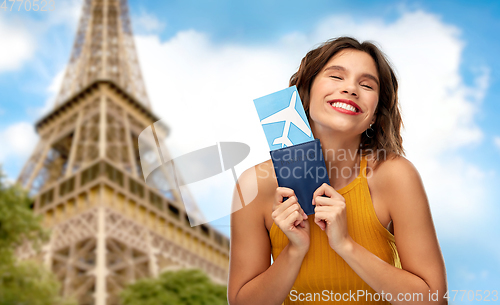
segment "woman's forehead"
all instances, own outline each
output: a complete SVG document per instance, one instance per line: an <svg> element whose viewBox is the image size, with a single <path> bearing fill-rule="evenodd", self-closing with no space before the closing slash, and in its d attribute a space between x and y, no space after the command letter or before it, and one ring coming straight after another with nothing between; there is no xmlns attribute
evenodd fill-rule
<svg viewBox="0 0 500 305"><path fill-rule="evenodd" d="M333 66L338 70L344 70L348 71L353 69L365 72L369 72L378 74L375 62L371 56L368 53L354 49L345 49L338 52L333 56L329 60L322 70L332 69Z"/></svg>

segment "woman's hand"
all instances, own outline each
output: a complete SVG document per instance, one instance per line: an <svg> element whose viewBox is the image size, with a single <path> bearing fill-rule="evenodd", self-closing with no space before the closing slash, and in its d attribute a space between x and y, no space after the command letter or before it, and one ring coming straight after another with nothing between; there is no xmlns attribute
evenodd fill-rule
<svg viewBox="0 0 500 305"><path fill-rule="evenodd" d="M347 229L346 206L345 198L341 195L332 187L324 182L315 192L314 191L312 204L315 205L315 222L322 230L326 232L329 242L330 247L338 253L347 248L352 241ZM322 195L326 195L328 197L323 197Z"/></svg>
<svg viewBox="0 0 500 305"><path fill-rule="evenodd" d="M305 255L309 249L310 241L310 228L309 224L306 220L308 217L300 206L293 190L285 187L277 187L275 195L275 200L273 206L272 218L276 224L289 239L289 245L290 249L296 249L301 254ZM283 197L288 197L288 199L283 202Z"/></svg>

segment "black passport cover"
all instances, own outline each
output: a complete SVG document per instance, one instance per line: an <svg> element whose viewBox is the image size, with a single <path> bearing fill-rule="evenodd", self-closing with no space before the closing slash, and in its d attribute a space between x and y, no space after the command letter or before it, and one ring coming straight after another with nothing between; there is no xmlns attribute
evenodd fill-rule
<svg viewBox="0 0 500 305"><path fill-rule="evenodd" d="M324 183L330 184L323 156L319 139L275 150L270 151L270 153L279 186L293 189L300 205L307 215L314 214L314 207L312 204L312 196L315 190Z"/></svg>

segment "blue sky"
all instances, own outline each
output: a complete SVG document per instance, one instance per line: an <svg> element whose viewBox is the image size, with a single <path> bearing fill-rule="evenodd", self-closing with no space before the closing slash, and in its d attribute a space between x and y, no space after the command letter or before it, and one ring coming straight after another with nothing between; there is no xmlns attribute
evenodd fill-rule
<svg viewBox="0 0 500 305"><path fill-rule="evenodd" d="M377 41L395 66L401 83L401 99L406 129L404 140L408 159L414 163L421 174L427 191L447 268L450 289L483 290L500 290L500 227L496 222L500 215L498 182L500 178L500 102L500 39L500 3L496 1L310 1L174 1L129 1L139 58L153 108L174 130L191 128L191 133L200 133L192 123L204 119L201 112L189 112L189 116L170 114L187 113L182 103L169 101L199 100L198 91L211 97L206 100L234 112L235 97L249 105L252 99L284 88L303 55L316 44L332 37L344 34ZM15 179L38 139L31 126L50 108L71 50L81 4L79 0L57 1L54 12L0 11L0 162L10 178ZM170 143L180 151L193 149L194 144L179 141L179 136ZM200 189L204 196L220 202L226 197ZM266 160L268 151L255 152L253 162ZM227 119L214 126L215 134L233 122ZM223 232L229 233L227 217L217 222ZM192 119L190 125L182 125L186 118ZM208 200L199 204L207 206L214 203ZM225 133L226 138L236 137Z"/></svg>

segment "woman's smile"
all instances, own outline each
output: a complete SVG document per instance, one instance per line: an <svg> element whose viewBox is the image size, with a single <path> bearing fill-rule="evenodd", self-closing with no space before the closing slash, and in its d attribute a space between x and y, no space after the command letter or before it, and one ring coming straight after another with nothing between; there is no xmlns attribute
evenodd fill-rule
<svg viewBox="0 0 500 305"><path fill-rule="evenodd" d="M335 99L328 102L332 108L339 112L344 113L350 115L358 115L364 112L361 109L357 104L350 100L344 99Z"/></svg>

